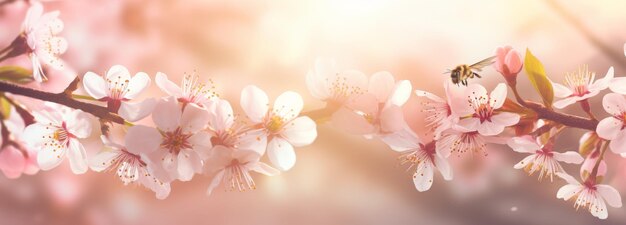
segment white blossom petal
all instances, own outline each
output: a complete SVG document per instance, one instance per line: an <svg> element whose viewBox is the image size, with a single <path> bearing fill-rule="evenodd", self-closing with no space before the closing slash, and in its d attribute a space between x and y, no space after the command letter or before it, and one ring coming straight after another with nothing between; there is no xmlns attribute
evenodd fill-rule
<svg viewBox="0 0 626 225"><path fill-rule="evenodd" d="M389 72L383 71L382 72L378 72L374 74L370 77L369 82L368 92L374 95L379 103L386 103L394 88L395 80L394 78Z"/></svg>
<svg viewBox="0 0 626 225"><path fill-rule="evenodd" d="M133 99L138 95L142 93L150 84L151 80L149 76L145 73L144 72L140 72L131 78L126 89L127 91L124 97L126 99Z"/></svg>
<svg viewBox="0 0 626 225"><path fill-rule="evenodd" d="M86 92L92 97L96 99L100 99L104 98L108 95L106 86L105 81L102 77L92 72L88 72L84 75L83 80L83 86Z"/></svg>
<svg viewBox="0 0 626 225"><path fill-rule="evenodd" d="M162 137L158 130L153 128L141 125L136 125L129 128L126 135L125 140L126 146L128 151L134 154L138 154L142 153L147 154L155 151L160 145L162 141Z"/></svg>
<svg viewBox="0 0 626 225"><path fill-rule="evenodd" d="M178 104L178 101L171 97L169 98L160 100L155 107L152 114L152 118L157 127L162 130L168 132L173 131L179 127L182 113L181 108Z"/></svg>
<svg viewBox="0 0 626 225"><path fill-rule="evenodd" d="M297 147L308 145L312 143L316 139L317 135L316 124L313 120L306 116L302 116L290 121L285 125L281 135L283 137L290 143L294 146Z"/></svg>
<svg viewBox="0 0 626 225"><path fill-rule="evenodd" d="M255 86L249 85L242 90L240 103L242 108L251 121L255 123L259 123L262 122L268 110L269 106L269 100L267 96L264 91Z"/></svg>
<svg viewBox="0 0 626 225"><path fill-rule="evenodd" d="M177 85L173 82L169 80L166 74L159 72L157 72L155 79L155 81L158 87L164 92L171 96L180 97L182 96L182 89Z"/></svg>
<svg viewBox="0 0 626 225"><path fill-rule="evenodd" d="M278 96L275 101L274 106L272 110L274 114L279 116L285 120L291 120L299 115L303 107L303 100L299 94L291 91L287 91Z"/></svg>
<svg viewBox="0 0 626 225"><path fill-rule="evenodd" d="M611 206L616 208L620 208L622 206L622 202L620 194L616 189L611 186L607 185L600 184L595 186L596 187L598 192L605 201Z"/></svg>
<svg viewBox="0 0 626 225"><path fill-rule="evenodd" d="M205 128L209 121L209 114L205 109L198 106L194 104L189 104L185 107L180 120L180 126L184 132L189 133L194 133L199 131Z"/></svg>
<svg viewBox="0 0 626 225"><path fill-rule="evenodd" d="M296 161L296 157L295 152L292 145L283 138L274 137L268 144L267 150L268 156L273 165L282 171L286 171L290 169L294 166Z"/></svg>
<svg viewBox="0 0 626 225"><path fill-rule="evenodd" d="M68 150L68 154L67 154L70 164L71 170L72 170L74 174L81 174L85 173L88 169L88 164L85 150L83 146L79 141L75 139L71 139L69 142Z"/></svg>
<svg viewBox="0 0 626 225"><path fill-rule="evenodd" d="M569 151L561 153L557 152L553 152L553 157L555 160L567 163L574 164L579 164L583 162L585 160L584 159L579 153L572 151Z"/></svg>
<svg viewBox="0 0 626 225"><path fill-rule="evenodd" d="M118 113L121 117L130 122L135 122L140 120L146 117L152 113L157 104L157 100L153 98L149 98L139 102L122 102L120 107Z"/></svg>

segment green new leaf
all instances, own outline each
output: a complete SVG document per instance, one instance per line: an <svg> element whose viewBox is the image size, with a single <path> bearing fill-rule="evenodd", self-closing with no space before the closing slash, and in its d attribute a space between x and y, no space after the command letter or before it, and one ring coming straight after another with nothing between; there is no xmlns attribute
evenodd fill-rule
<svg viewBox="0 0 626 225"><path fill-rule="evenodd" d="M1 66L0 69L0 80L23 84L28 83L32 81L32 73L30 70L17 66Z"/></svg>
<svg viewBox="0 0 626 225"><path fill-rule="evenodd" d="M553 103L554 95L553 88L551 83L547 77L545 72L544 67L540 61L527 49L524 62L524 67L527 75L530 81L534 88L538 91L542 98L543 102L546 107L551 108Z"/></svg>

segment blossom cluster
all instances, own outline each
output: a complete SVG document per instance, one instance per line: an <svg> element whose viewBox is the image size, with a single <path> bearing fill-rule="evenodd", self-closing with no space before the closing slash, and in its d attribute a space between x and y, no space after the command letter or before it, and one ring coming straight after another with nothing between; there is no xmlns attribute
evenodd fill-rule
<svg viewBox="0 0 626 225"><path fill-rule="evenodd" d="M326 121L348 133L370 139L378 139L399 154L400 163L411 173L414 186L420 193L433 187L436 170L444 180L453 180L453 167L449 161L450 156L466 158L487 157L490 144L507 144L513 151L527 155L512 167L554 181L555 176L567 182L555 195L565 200L575 199L574 206L587 208L593 216L603 219L608 217L607 206L622 207L620 192L603 182L608 170L605 160L607 149L626 158L626 77L615 77L613 67L600 80L585 66L566 76L564 84L554 82L547 77L540 61L528 51L523 59L518 51L508 46L496 49L492 68L503 76L504 82L489 90L474 79L460 83L447 79L442 83L444 97L424 90L414 90L410 80L396 80L391 73L383 71L368 76L358 70L341 70L331 61L318 60L306 76L306 84L312 96L326 103L325 109L303 113L304 103L300 94L290 91L283 92L272 102L263 90L251 84L242 89L238 105L242 112L238 113L229 100L220 97L212 81L204 82L197 74L186 74L180 83L169 79L165 73L158 73L153 77L145 72L132 73L122 65L114 65L104 74L86 72L81 79L63 83L63 93L50 93L32 89L36 85L57 80L49 71L69 68L59 57L67 48L67 41L59 35L64 27L57 11L44 13L41 3L34 2L28 11L20 33L10 46L0 51L0 61L21 55L29 56L32 73L26 69L6 68L11 73L0 73L0 129L0 169L6 177L13 178L55 168L67 160L74 174L84 174L90 169L97 172L114 172L124 185L138 183L153 191L159 199L167 198L171 190L170 183L177 181L191 181L198 173L210 177L208 195L221 185L227 190L243 191L257 189L252 172L273 176L293 168L296 162L296 148L312 144L317 137L317 125ZM405 112L404 106L412 97L421 100L429 135L418 135L405 116L416 115L421 112ZM581 128L589 131L581 137L578 151L566 151L557 148L556 140L566 128ZM517 92L517 79L523 68L542 99L542 104L526 100ZM589 99L608 89L612 92L603 96L602 105L609 116L598 121L592 112ZM97 137L104 147L94 157L88 157L83 143L91 137ZM589 118L584 118L554 111L578 103ZM151 84L153 79L164 95L145 98L139 97ZM580 165L580 181L567 173L562 163ZM80 88L89 96L79 96L73 93Z"/></svg>

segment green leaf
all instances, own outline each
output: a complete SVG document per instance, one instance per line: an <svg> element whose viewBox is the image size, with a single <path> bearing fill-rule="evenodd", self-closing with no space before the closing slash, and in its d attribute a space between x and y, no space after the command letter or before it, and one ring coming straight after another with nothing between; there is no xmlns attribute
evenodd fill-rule
<svg viewBox="0 0 626 225"><path fill-rule="evenodd" d="M22 67L16 66L1 66L0 69L0 80L23 84L31 82L33 80L32 75L32 71L29 70Z"/></svg>
<svg viewBox="0 0 626 225"><path fill-rule="evenodd" d="M524 67L530 81L534 88L538 91L542 98L543 102L546 107L551 108L553 103L554 95L553 88L551 83L547 77L545 72L544 67L540 61L527 49L524 62Z"/></svg>
<svg viewBox="0 0 626 225"><path fill-rule="evenodd" d="M0 119L8 119L10 116L11 109L11 105L4 95L0 95Z"/></svg>

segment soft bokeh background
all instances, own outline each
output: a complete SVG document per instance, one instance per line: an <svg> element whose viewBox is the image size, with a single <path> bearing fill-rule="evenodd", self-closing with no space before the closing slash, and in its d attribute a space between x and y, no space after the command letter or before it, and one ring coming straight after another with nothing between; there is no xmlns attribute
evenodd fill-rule
<svg viewBox="0 0 626 225"><path fill-rule="evenodd" d="M543 62L550 77L556 81L585 63L602 77L610 66L615 66L617 75L625 74L626 64L621 48L626 40L626 1L544 1L462 1L316 0L290 1L164 1L79 0L45 2L45 9L59 9L66 26L62 34L68 39L70 48L63 58L81 75L90 70L102 74L114 64L126 65L132 72L145 71L152 75L159 71L174 77L196 70L204 80L213 79L223 97L238 105L239 91L247 84L256 84L274 97L286 90L298 91L305 99L305 111L324 106L309 95L303 78L318 57L335 58L341 68L359 69L369 74L382 70L390 71L399 79L410 79L415 88L442 94L443 71L458 64L474 62L492 55L496 47L510 45L522 52L527 46ZM298 162L293 169L277 177L254 176L259 189L243 193L219 191L206 198L207 176L198 176L191 182L174 182L168 200L156 200L152 192L137 186L124 186L112 173L73 175L66 164L54 170L10 181L0 175L0 224L372 224L626 224L625 209L610 209L608 221L598 221L583 209L575 210L572 203L556 199L556 190L565 183L560 180L540 182L511 167L523 157L504 146L490 146L488 157L476 157L472 162L457 162L454 167L455 181L444 182L437 173L432 190L422 193L415 191L410 174L397 165L397 154L378 141L347 135L327 125L320 125L318 139L313 145L297 150ZM22 0L0 6L0 43L4 46L16 36L27 7ZM607 181L626 195L626 165L624 160L611 153ZM418 98L412 97L404 111L415 129L424 133ZM571 129L557 143L564 150L575 150L581 131ZM503 80L493 69L487 69L481 82L490 88ZM520 81L525 96L536 97L527 81ZM606 116L600 106L600 97L591 102L597 115ZM581 23L574 25L559 13L565 10ZM164 95L154 86L144 96ZM100 147L95 142L89 146L89 154L95 154ZM565 167L570 174L578 174L577 167ZM577 27L587 27L589 33L581 33ZM567 112L580 113L575 106Z"/></svg>

